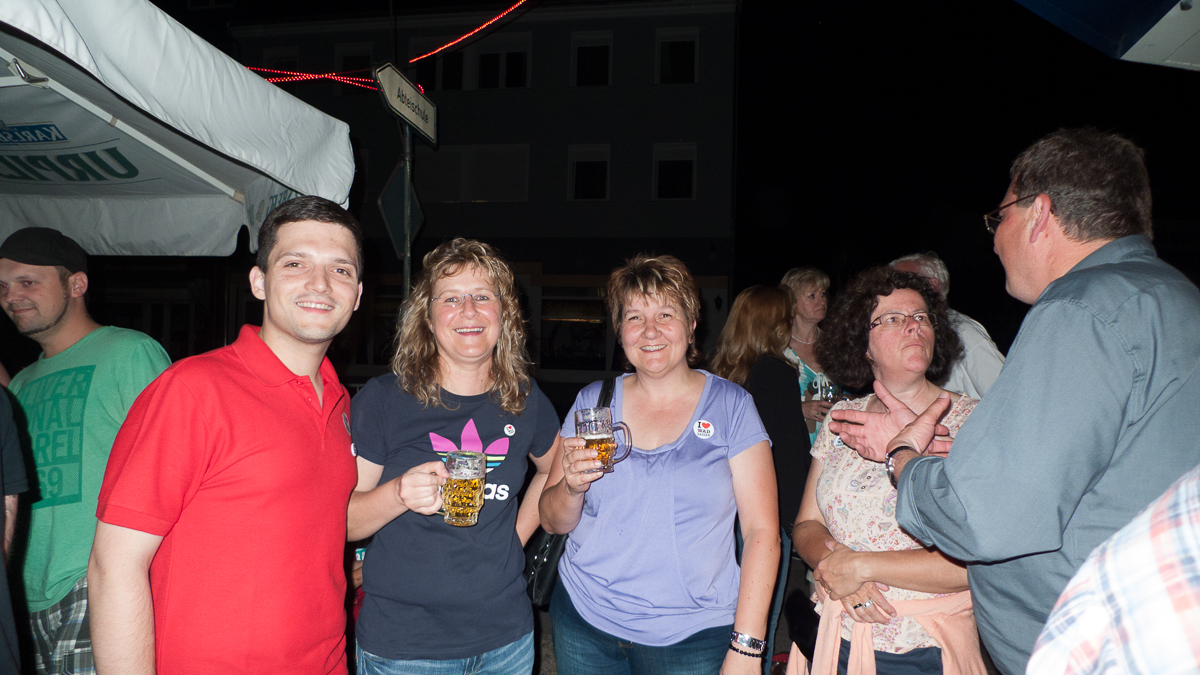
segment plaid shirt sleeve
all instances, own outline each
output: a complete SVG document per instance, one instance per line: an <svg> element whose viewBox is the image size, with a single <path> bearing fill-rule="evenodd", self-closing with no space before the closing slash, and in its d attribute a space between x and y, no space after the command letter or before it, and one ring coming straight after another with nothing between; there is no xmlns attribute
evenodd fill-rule
<svg viewBox="0 0 1200 675"><path fill-rule="evenodd" d="M1039 638L1026 672L1032 675L1102 673L1200 673L1200 466L1190 471L1132 521L1094 551L1061 595Z"/></svg>

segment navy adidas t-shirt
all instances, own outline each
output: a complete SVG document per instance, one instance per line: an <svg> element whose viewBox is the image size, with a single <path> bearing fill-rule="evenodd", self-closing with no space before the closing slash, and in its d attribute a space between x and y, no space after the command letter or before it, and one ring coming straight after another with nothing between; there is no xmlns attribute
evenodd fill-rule
<svg viewBox="0 0 1200 675"><path fill-rule="evenodd" d="M524 554L515 530L519 493L527 473L527 455L542 456L550 449L558 432L559 420L548 399L533 381L521 415L507 414L486 395L458 396L442 390L443 407L425 407L399 389L394 373L372 379L352 400L352 430L354 447L361 458L384 467L380 484L402 475L414 466L438 459L446 452L458 449L481 451L488 455L485 500L477 526L457 527L446 524L442 516L407 512L381 528L366 552L363 571L365 597L355 633L362 650L387 659L465 659L503 646L533 631L532 613L523 578Z"/></svg>

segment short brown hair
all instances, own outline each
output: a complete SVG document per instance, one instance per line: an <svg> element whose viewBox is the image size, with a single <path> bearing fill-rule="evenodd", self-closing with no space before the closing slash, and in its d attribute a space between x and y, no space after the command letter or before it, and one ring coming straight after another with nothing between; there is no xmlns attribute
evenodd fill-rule
<svg viewBox="0 0 1200 675"><path fill-rule="evenodd" d="M1144 150L1125 137L1091 128L1058 130L1035 142L1015 159L1009 171L1015 198L1045 193L1050 198L1052 211L1058 218L1066 235L1075 241L1092 241L1140 234L1152 238L1151 194Z"/></svg>
<svg viewBox="0 0 1200 675"><path fill-rule="evenodd" d="M949 320L947 302L924 277L884 266L869 269L856 276L838 296L827 316L814 347L815 356L827 375L836 382L854 388L866 388L874 379L874 373L866 355L869 347L869 323L881 297L885 297L900 289L910 289L920 293L935 321L935 337L933 357L925 375L928 380L935 383L944 382L954 362L962 353L961 343Z"/></svg>
<svg viewBox="0 0 1200 675"><path fill-rule="evenodd" d="M391 364L401 389L414 397L425 406L445 407L441 397L441 369L432 320L434 284L442 278L455 275L467 267L474 267L487 273L497 290L500 307L500 334L491 359L491 397L504 411L518 415L524 410L526 397L530 388L530 362L526 346L526 336L514 278L510 267L490 245L476 240L457 238L440 245L423 258L423 271L397 318L397 346Z"/></svg>
<svg viewBox="0 0 1200 675"><path fill-rule="evenodd" d="M313 221L340 225L350 231L354 239L356 248L356 264L359 278L361 281L364 266L363 253L363 236L361 228L356 219L347 211L332 201L317 196L301 196L286 201L271 211L264 220L258 234L258 248L256 256L256 265L265 272L269 265L269 258L277 239L279 229L286 224L305 221Z"/></svg>
<svg viewBox="0 0 1200 675"><path fill-rule="evenodd" d="M606 302L614 328L619 338L621 331L621 318L626 304L633 296L647 296L676 302L683 313L691 342L687 354L687 360L690 366L699 363L700 353L694 342L693 322L698 320L701 304L699 290L688 268L676 257L669 255L653 256L645 254L639 254L611 272L606 289Z"/></svg>
<svg viewBox="0 0 1200 675"><path fill-rule="evenodd" d="M762 355L780 355L788 345L792 306L787 293L780 288L757 285L743 290L732 303L729 315L720 335L716 350L711 360L712 373L739 384L744 384L750 369Z"/></svg>

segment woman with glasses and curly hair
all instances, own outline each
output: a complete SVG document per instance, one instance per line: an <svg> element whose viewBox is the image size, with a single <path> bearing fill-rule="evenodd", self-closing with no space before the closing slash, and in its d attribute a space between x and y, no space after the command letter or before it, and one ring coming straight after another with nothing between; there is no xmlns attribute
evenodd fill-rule
<svg viewBox="0 0 1200 675"><path fill-rule="evenodd" d="M864 459L823 427L812 450L812 464L793 537L795 549L813 570L821 619L812 672L832 673L848 665L850 672L871 672L871 663L880 672L943 672L943 663L960 672L983 672L964 566L933 549L927 549L897 526L895 512L897 493L883 464ZM883 386L890 405L904 405L918 414L946 392L933 383L944 377L962 347L948 323L946 302L921 276L881 266L859 274L837 299L816 346L816 354L831 377L852 387ZM950 392L953 405L941 422L955 434L978 400ZM888 408L876 395L834 405L886 413Z"/></svg>
<svg viewBox="0 0 1200 675"><path fill-rule="evenodd" d="M358 483L349 503L348 538L355 541L374 535L362 567L365 595L356 630L359 674L397 673L530 675L534 657L532 611L522 575L524 561L522 546L538 526L537 504L559 444L557 415L530 375L523 324L512 271L488 244L459 238L439 246L424 258L424 271L398 316L398 339L391 373L371 380L352 401L354 448L357 452ZM487 472L483 506L473 527L454 527L436 512L443 506L440 489L449 475L442 461L447 452L470 450L485 453ZM516 502L527 472L527 457L537 469L521 504Z"/></svg>
<svg viewBox="0 0 1200 675"><path fill-rule="evenodd" d="M682 262L671 256L641 256L614 270L608 282L607 302L621 347L634 370L618 379L611 400L612 416L629 426L635 447L611 473L597 472L596 450L585 450L583 438L566 438L560 463L556 461L541 500L542 526L549 532L570 534L559 566L560 576L550 607L558 672L564 675L672 675L761 674L768 613L779 557L779 535L772 461L766 434L749 395L739 386L688 365L698 360L694 331L701 302L694 280ZM598 381L580 391L572 410L596 407L602 383ZM734 532L735 515L745 541L740 568L735 557ZM575 436L570 413L561 433Z"/></svg>

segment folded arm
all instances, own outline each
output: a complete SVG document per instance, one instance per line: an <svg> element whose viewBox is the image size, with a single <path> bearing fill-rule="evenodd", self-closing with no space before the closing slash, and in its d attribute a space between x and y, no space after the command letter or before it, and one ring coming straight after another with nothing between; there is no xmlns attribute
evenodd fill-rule
<svg viewBox="0 0 1200 675"><path fill-rule="evenodd" d="M793 531L793 547L810 568L817 570L821 562L832 553L832 548L838 545L830 532L817 503L815 494L823 469L823 462L814 456L800 508ZM843 604L843 611L855 621L863 622L886 623L896 614L883 595L883 588L872 582L861 583L855 592L836 598ZM830 588L818 578L814 571L814 577L829 594Z"/></svg>
<svg viewBox="0 0 1200 675"><path fill-rule="evenodd" d="M922 548L898 551L859 552L835 542L830 553L814 569L814 578L818 577L834 599L839 599L854 592L865 583L874 582L888 586L930 593L952 593L968 589L965 565L949 558L935 549Z"/></svg>

